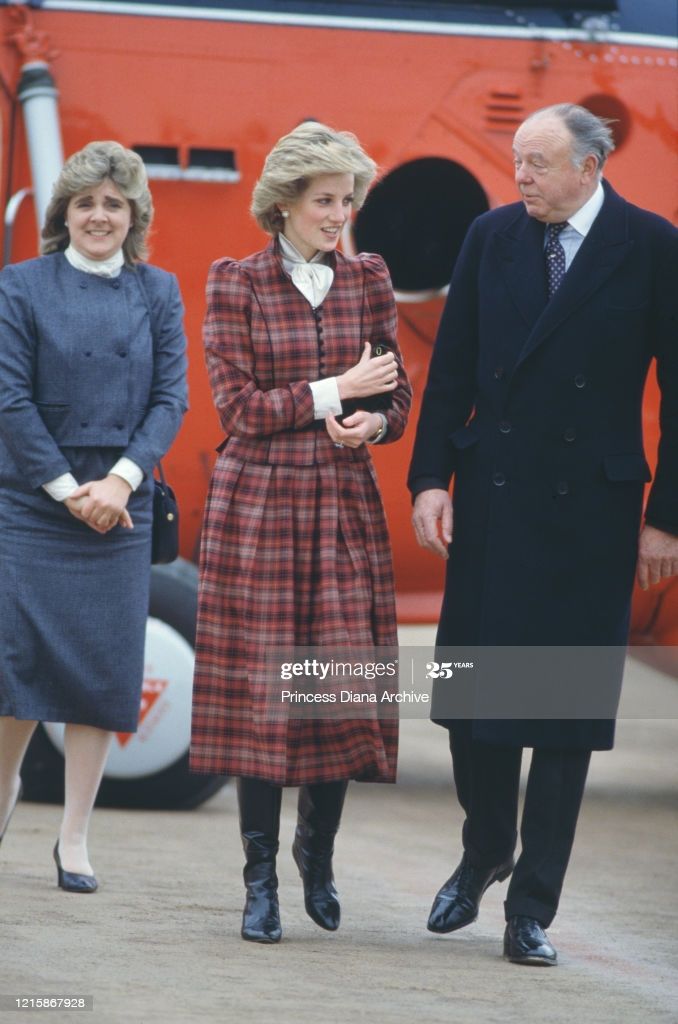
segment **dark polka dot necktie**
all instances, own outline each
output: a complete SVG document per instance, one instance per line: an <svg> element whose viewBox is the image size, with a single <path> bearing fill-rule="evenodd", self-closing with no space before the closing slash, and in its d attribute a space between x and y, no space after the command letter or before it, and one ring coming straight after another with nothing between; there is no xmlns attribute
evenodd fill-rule
<svg viewBox="0 0 678 1024"><path fill-rule="evenodd" d="M566 272L565 252L560 240L560 234L568 225L568 221L559 223L549 223L546 227L546 241L545 252L549 297L552 297L562 282Z"/></svg>

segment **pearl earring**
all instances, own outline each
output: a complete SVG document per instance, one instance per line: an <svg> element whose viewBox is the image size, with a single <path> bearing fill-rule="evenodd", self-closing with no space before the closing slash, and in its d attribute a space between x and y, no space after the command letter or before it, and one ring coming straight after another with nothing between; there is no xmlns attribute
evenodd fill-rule
<svg viewBox="0 0 678 1024"><path fill-rule="evenodd" d="M285 210L284 209L281 213L283 218L288 218L289 216L289 211Z"/></svg>

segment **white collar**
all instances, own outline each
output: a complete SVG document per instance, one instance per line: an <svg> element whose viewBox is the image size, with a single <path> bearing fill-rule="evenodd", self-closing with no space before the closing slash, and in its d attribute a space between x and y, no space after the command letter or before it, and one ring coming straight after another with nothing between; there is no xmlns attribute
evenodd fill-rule
<svg viewBox="0 0 678 1024"><path fill-rule="evenodd" d="M321 251L316 252L314 256L309 261L304 257L290 240L281 231L278 236L283 256L285 260L296 263L324 263L327 255Z"/></svg>
<svg viewBox="0 0 678 1024"><path fill-rule="evenodd" d="M604 202L605 196L601 181L599 180L597 187L593 194L585 204L568 219L568 224L584 237L587 235Z"/></svg>
<svg viewBox="0 0 678 1024"><path fill-rule="evenodd" d="M80 271L103 277L112 278L118 277L124 264L124 256L121 248L113 256L105 260L93 260L80 253L71 243L63 253L71 266Z"/></svg>
<svg viewBox="0 0 678 1024"><path fill-rule="evenodd" d="M294 285L307 300L313 308L317 308L323 301L330 289L333 282L334 272L332 268L325 263L326 254L319 250L308 262L294 245L280 232L278 236L282 256L283 268L290 277Z"/></svg>

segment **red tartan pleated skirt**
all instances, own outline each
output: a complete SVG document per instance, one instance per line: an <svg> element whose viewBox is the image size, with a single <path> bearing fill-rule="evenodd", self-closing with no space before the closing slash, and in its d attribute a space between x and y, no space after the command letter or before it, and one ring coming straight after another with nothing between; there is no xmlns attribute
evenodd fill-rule
<svg viewBox="0 0 678 1024"><path fill-rule="evenodd" d="M308 466L272 465L246 461L223 452L216 463L207 502L202 540L190 765L193 772L255 777L284 787L343 779L395 782L399 725L396 717L365 713L365 718L321 717L275 717L260 711L256 682L265 653L296 647L346 648L351 647L395 647L397 639L394 587L389 539L382 503L371 461L349 459Z"/></svg>

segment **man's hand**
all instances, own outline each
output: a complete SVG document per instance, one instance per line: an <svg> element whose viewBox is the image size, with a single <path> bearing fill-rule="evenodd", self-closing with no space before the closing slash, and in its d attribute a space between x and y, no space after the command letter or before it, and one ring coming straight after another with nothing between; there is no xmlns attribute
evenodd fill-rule
<svg viewBox="0 0 678 1024"><path fill-rule="evenodd" d="M418 494L415 500L412 520L417 540L420 546L445 559L449 558L447 547L452 541L453 513L451 500L447 491L440 489L429 489Z"/></svg>
<svg viewBox="0 0 678 1024"><path fill-rule="evenodd" d="M639 585L643 590L647 590L650 585L658 583L662 578L678 575L678 537L648 525L644 525L640 535L638 559L636 572Z"/></svg>

